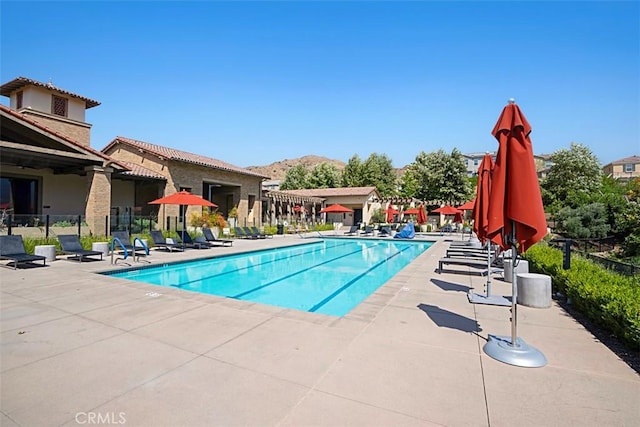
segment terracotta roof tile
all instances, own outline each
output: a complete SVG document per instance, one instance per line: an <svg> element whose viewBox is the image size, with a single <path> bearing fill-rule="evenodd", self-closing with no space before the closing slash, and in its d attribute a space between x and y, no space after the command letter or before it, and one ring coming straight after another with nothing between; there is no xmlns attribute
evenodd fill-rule
<svg viewBox="0 0 640 427"><path fill-rule="evenodd" d="M372 186L367 187L348 187L332 188L310 189L288 190L280 190L281 192L295 195L317 197L323 198L335 196L367 196L376 191L376 187Z"/></svg>
<svg viewBox="0 0 640 427"><path fill-rule="evenodd" d="M640 163L640 156L634 156L636 155L628 157L622 159L616 160L610 163L610 164L614 165L623 164L636 163Z"/></svg>
<svg viewBox="0 0 640 427"><path fill-rule="evenodd" d="M127 167L129 170L122 173L123 175L134 176L149 178L164 180L166 180L166 177L142 166L141 165L125 161L120 161L120 163Z"/></svg>
<svg viewBox="0 0 640 427"><path fill-rule="evenodd" d="M159 157L213 168L267 179L268 177L234 165L215 159L183 151L146 142L118 136L112 142L102 149L102 152L106 152L112 147L120 143L128 145L151 153Z"/></svg>
<svg viewBox="0 0 640 427"><path fill-rule="evenodd" d="M86 109L88 109L100 105L100 102L94 100L68 91L52 85L51 83L44 83L24 77L17 77L17 78L0 86L0 95L9 97L12 91L14 91L30 85L42 87L79 99L85 102Z"/></svg>

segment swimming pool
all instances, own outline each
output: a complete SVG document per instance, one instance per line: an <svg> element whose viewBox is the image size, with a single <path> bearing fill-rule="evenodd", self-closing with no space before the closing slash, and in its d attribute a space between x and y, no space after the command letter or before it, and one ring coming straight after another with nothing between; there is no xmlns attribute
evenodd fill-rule
<svg viewBox="0 0 640 427"><path fill-rule="evenodd" d="M428 241L410 241L382 239L337 239L325 238L318 242L173 264L105 273L111 276L162 286L176 287L184 290L203 293L335 316L342 316L346 314L433 244Z"/></svg>

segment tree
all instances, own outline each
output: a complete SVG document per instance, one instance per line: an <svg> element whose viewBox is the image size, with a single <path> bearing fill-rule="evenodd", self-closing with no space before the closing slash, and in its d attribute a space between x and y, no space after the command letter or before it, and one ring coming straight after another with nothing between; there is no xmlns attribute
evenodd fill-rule
<svg viewBox="0 0 640 427"><path fill-rule="evenodd" d="M279 187L283 190L290 190L303 189L308 188L308 175L309 173L305 166L300 164L293 167L287 170L285 178Z"/></svg>
<svg viewBox="0 0 640 427"><path fill-rule="evenodd" d="M415 197L425 200L441 200L453 203L462 203L468 201L472 196L472 188L467 176L466 167L462 155L458 150L454 148L450 155L441 149L435 152L429 153L422 152L417 155L415 161L411 166L414 176L418 183L418 189Z"/></svg>
<svg viewBox="0 0 640 427"><path fill-rule="evenodd" d="M400 186L399 195L403 197L408 197L415 198L418 192L419 187L419 183L414 170L410 165L401 177L400 182Z"/></svg>
<svg viewBox="0 0 640 427"><path fill-rule="evenodd" d="M555 151L551 157L553 163L546 178L542 181L543 195L543 200L546 205L577 207L589 203L591 195L602 191L602 173L599 161L587 146L576 143L571 143L570 148Z"/></svg>
<svg viewBox="0 0 640 427"><path fill-rule="evenodd" d="M308 187L306 188L334 188L340 186L340 173L336 166L326 162L324 162L313 167L307 179Z"/></svg>
<svg viewBox="0 0 640 427"><path fill-rule="evenodd" d="M357 187L361 186L362 178L362 162L358 155L356 154L349 159L342 172L341 182L344 187Z"/></svg>
<svg viewBox="0 0 640 427"><path fill-rule="evenodd" d="M606 237L609 231L609 226L607 223L607 214L605 205L601 203L593 203L576 208L566 207L560 210L556 215L556 226L558 231L564 233L569 237L574 238L592 238L594 239Z"/></svg>
<svg viewBox="0 0 640 427"><path fill-rule="evenodd" d="M382 197L393 196L396 192L396 175L390 158L385 154L372 153L363 163L357 155L352 156L349 160L343 171L342 178L342 185L345 187L352 187L375 186Z"/></svg>

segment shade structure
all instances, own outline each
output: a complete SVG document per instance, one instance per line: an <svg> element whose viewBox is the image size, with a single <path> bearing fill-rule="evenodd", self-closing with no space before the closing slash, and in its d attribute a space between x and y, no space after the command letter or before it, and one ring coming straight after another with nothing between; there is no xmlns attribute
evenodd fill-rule
<svg viewBox="0 0 640 427"><path fill-rule="evenodd" d="M454 215L453 223L462 223L464 222L461 210Z"/></svg>
<svg viewBox="0 0 640 427"><path fill-rule="evenodd" d="M169 204L176 205L195 206L218 207L215 204L199 196L184 190L165 197L154 200L147 204Z"/></svg>
<svg viewBox="0 0 640 427"><path fill-rule="evenodd" d="M420 224L425 224L427 221L427 217L424 205L420 205L418 212L417 219L417 223Z"/></svg>
<svg viewBox="0 0 640 427"><path fill-rule="evenodd" d="M491 186L491 178L494 166L494 162L492 156L489 154L485 154L480 164L478 171L478 177L477 192L475 200L474 213L474 221L473 228L479 240L484 244L487 238L489 206L489 197Z"/></svg>
<svg viewBox="0 0 640 427"><path fill-rule="evenodd" d="M353 210L349 208L343 206L339 204L334 204L320 210L320 213L346 213L353 212Z"/></svg>
<svg viewBox="0 0 640 427"><path fill-rule="evenodd" d="M445 206L435 209L430 212L435 213L439 213L445 215L454 215L460 211L458 209L454 207L449 205L445 205Z"/></svg>
<svg viewBox="0 0 640 427"><path fill-rule="evenodd" d="M474 210L475 203L475 199L470 201L469 201L458 207L457 209L463 211L470 210Z"/></svg>
<svg viewBox="0 0 640 427"><path fill-rule="evenodd" d="M403 210L403 214L408 215L417 215L419 211L419 209L417 208L410 208L404 211Z"/></svg>
<svg viewBox="0 0 640 427"><path fill-rule="evenodd" d="M511 338L489 335L487 342L483 348L486 354L495 359L512 365L524 367L541 367L546 365L546 359L540 351L526 343L517 336L517 275L515 271L518 251L523 253L546 235L546 222L530 138L531 127L518 106L511 99L508 105L504 108L492 132L499 145L492 177L489 197L487 238L499 245L504 249L510 248L512 255Z"/></svg>
<svg viewBox="0 0 640 427"><path fill-rule="evenodd" d="M384 212L386 215L386 223L390 223L394 222L394 215L399 214L399 210L395 208L391 205L389 205L389 206Z"/></svg>
<svg viewBox="0 0 640 427"><path fill-rule="evenodd" d="M217 205L199 196L184 190L149 202L148 204L169 205L192 206L218 207ZM186 208L183 211L183 227L186 227Z"/></svg>

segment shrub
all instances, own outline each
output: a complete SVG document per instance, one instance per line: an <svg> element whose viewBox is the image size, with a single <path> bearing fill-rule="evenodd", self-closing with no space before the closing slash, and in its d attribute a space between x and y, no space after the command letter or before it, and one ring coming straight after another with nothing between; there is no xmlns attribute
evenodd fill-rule
<svg viewBox="0 0 640 427"><path fill-rule="evenodd" d="M563 271L563 253L558 249L552 248L540 242L526 252L526 257L533 272L539 272L551 276L554 290L563 294L570 298L575 309L613 334L618 337L632 349L640 349L640 279L636 277L626 277L610 271L594 263L575 254L571 258L571 269Z"/></svg>

